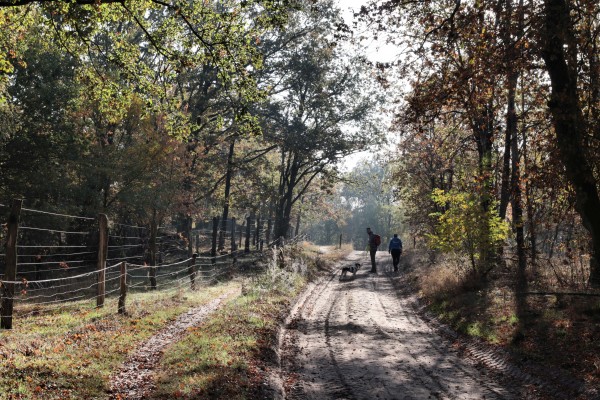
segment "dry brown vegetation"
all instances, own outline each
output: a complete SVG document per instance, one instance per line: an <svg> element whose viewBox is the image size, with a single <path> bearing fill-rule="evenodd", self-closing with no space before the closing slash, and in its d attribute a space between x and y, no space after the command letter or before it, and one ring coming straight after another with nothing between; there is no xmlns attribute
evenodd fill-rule
<svg viewBox="0 0 600 400"><path fill-rule="evenodd" d="M463 334L479 338L511 352L516 363L526 369L554 371L566 380L572 378L586 384L588 388L598 387L600 383L600 344L597 339L600 335L600 295L594 296L558 294L580 290L577 271L581 271L580 260L575 263L554 260L553 269L541 269L552 273L537 274L531 267L528 271L529 275L536 278L531 281L536 283L524 297L524 306L520 307L514 288L516 266L511 263L492 272L485 283L474 285L463 267L460 257L438 257L434 263L425 253L412 253L407 261L423 302L441 320Z"/></svg>

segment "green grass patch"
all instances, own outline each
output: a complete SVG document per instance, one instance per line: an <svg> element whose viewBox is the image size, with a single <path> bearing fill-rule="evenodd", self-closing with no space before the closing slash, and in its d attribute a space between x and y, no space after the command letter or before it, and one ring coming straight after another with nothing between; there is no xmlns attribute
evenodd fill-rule
<svg viewBox="0 0 600 400"><path fill-rule="evenodd" d="M186 399L221 398L232 400L269 398L269 394L264 393L265 370L274 365L276 355L275 351L278 328L288 313L293 298L304 288L307 282L324 265L319 263L325 259L330 263L345 257L351 249L327 249L301 246L290 246L283 255L285 267L281 268L279 254L275 254L267 260L267 264L260 275L245 283L240 297L228 303L200 326L191 330L185 338L168 349L162 359L157 381L158 390L152 398L159 399L179 398Z"/></svg>
<svg viewBox="0 0 600 400"><path fill-rule="evenodd" d="M502 308L497 301L492 301L482 292L468 291L454 294L450 297L446 295L437 295L430 299L428 310L433 313L443 322L449 325L455 330L470 336L480 338L495 344L506 343L514 332L518 319L510 308Z"/></svg>
<svg viewBox="0 0 600 400"><path fill-rule="evenodd" d="M247 399L258 398L264 381L264 367L273 361L275 354L272 349L278 327L287 313L291 301L304 286L308 278L318 267L314 257L324 258L324 254L309 256L291 246L284 254L285 268L280 268L275 254L255 276L244 278L244 282L228 282L194 291L189 290L139 293L130 293L127 298L127 316L117 315L117 299L107 299L104 309L96 309L91 303L77 302L64 305L58 310L40 308L26 310L21 307L15 317L13 330L0 331L0 399L108 399L109 378L132 350L191 307L197 307L233 289L241 289L244 295L228 303L199 328L190 329L185 339L167 351L159 377L160 391L156 394L157 398L218 398ZM342 250L327 255L329 261L343 257Z"/></svg>
<svg viewBox="0 0 600 400"><path fill-rule="evenodd" d="M265 366L273 362L275 355L274 350L277 330L289 308L291 299L301 287L284 294L275 287L269 291L253 291L230 302L199 327L192 329L184 339L170 347L163 358L157 383L158 390L153 397L157 399L181 398L186 399L209 398L244 399L263 398L260 394Z"/></svg>
<svg viewBox="0 0 600 400"><path fill-rule="evenodd" d="M209 301L237 284L229 284L206 288L196 292L184 291L172 291L132 294L128 296L127 305L128 316L116 315L116 299L108 299L104 308L96 309L88 303L74 302L54 311L38 309L39 315L22 318L17 314L14 321L14 329L0 332L0 399L98 399L107 398L108 378L124 360L127 354L141 342L154 334L169 321L188 309Z"/></svg>

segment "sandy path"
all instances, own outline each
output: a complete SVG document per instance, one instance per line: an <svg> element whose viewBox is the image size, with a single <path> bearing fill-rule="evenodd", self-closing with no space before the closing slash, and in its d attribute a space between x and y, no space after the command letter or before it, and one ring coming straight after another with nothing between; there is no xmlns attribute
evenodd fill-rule
<svg viewBox="0 0 600 400"><path fill-rule="evenodd" d="M448 341L442 338L419 317L410 305L410 300L399 295L392 284L390 259L386 253L379 254L379 275L369 274L363 253L355 252L348 261L348 266L360 259L363 265L353 279L339 281L336 274L312 286L294 308L283 333L283 349L282 366L288 386L286 395L288 399L506 399L519 398L516 392L495 381L473 362L461 358Z"/></svg>

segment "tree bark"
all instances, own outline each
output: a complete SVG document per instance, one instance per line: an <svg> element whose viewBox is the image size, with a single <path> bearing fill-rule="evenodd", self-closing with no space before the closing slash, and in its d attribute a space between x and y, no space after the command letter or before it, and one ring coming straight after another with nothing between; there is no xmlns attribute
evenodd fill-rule
<svg viewBox="0 0 600 400"><path fill-rule="evenodd" d="M506 219L506 214L508 206L510 199L510 171L511 149L511 143L512 137L507 125L505 136L503 163L501 183L500 193L499 216L502 220Z"/></svg>
<svg viewBox="0 0 600 400"><path fill-rule="evenodd" d="M515 66L518 61L518 56L515 45L518 38L522 36L523 22L523 11L522 0L520 0L519 15L519 25L514 40L511 25L513 9L512 4L512 0L506 0L506 33L505 42L506 48L505 52L506 56L507 74L507 105L506 128L507 134L510 138L512 160L511 169L511 199L513 222L513 228L515 232L518 264L517 265L517 293L524 292L527 287L526 271L527 263L525 251L525 245L523 211L521 177L521 161L519 145L516 106L516 90L518 82L519 72Z"/></svg>
<svg viewBox="0 0 600 400"><path fill-rule="evenodd" d="M227 169L225 183L225 187L223 211L222 216L221 226L221 230L219 236L219 243L218 250L221 251L225 248L225 238L227 229L227 225L228 215L230 203L230 195L231 181L233 169L233 158L235 147L235 141L236 140L232 139L229 150L227 161Z"/></svg>
<svg viewBox="0 0 600 400"><path fill-rule="evenodd" d="M479 159L479 171L482 181L482 186L480 196L480 203L482 215L481 228L478 247L479 259L478 266L476 269L478 273L484 275L491 269L490 265L493 251L491 247L488 213L490 209L492 194L492 157L493 123L494 115L492 107L492 101L491 97L483 109L475 109L476 117L472 122L472 128L477 147Z"/></svg>
<svg viewBox="0 0 600 400"><path fill-rule="evenodd" d="M574 189L576 197L576 209L582 219L582 223L591 235L592 247L589 282L593 287L600 287L600 200L596 181L588 157L583 146L586 133L586 125L580 104L577 83L577 71L573 66L573 55L576 44L572 40L573 23L570 16L568 4L565 0L545 0L545 29L542 56L550 77L552 90L549 108L552 117L560 155L564 164L567 179ZM568 45L568 53L565 53L565 45Z"/></svg>
<svg viewBox="0 0 600 400"><path fill-rule="evenodd" d="M281 237L288 238L289 234L291 213L294 197L294 190L297 183L299 168L297 154L290 154L290 159L287 160L288 166L282 166L282 170L285 170L280 182L280 197L278 202L276 211L275 228L274 236L278 238ZM282 156L282 163L284 159Z"/></svg>

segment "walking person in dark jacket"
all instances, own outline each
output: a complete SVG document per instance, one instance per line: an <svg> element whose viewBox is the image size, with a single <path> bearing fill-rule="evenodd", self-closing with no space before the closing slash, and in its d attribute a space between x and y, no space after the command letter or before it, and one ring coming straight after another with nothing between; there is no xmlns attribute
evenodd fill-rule
<svg viewBox="0 0 600 400"><path fill-rule="evenodd" d="M375 257L379 244L375 241L377 241L376 236L372 231L371 228L367 228L367 233L369 237L368 242L368 246L370 255L371 263L372 269L371 267L370 273L377 273Z"/></svg>
<svg viewBox="0 0 600 400"><path fill-rule="evenodd" d="M390 240L389 244L388 251L392 256L394 271L398 271L398 267L400 258L400 256L402 253L402 242L400 238L399 239L397 234L394 234L393 238Z"/></svg>

